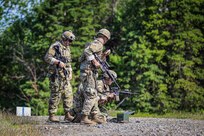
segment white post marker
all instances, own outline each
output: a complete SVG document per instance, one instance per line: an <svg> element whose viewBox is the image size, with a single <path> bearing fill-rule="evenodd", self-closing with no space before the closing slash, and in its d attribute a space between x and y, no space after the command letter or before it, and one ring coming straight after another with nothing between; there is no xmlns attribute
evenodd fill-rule
<svg viewBox="0 0 204 136"><path fill-rule="evenodd" d="M31 108L29 107L16 107L16 115L19 116L31 116Z"/></svg>

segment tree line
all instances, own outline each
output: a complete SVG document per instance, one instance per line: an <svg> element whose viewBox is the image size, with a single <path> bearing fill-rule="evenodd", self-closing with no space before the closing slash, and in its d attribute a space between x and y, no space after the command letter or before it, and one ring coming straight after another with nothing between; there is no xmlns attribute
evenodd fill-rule
<svg viewBox="0 0 204 136"><path fill-rule="evenodd" d="M120 106L122 109L131 109L137 112L164 113L174 111L184 111L195 112L204 110L204 54L204 38L203 33L204 25L204 11L202 8L204 5L204 0L183 0L179 1L161 0L147 0L143 1L135 0L98 0L94 1L86 0L44 0L37 2L30 0L20 0L16 2L12 0L9 2L4 0L1 4L0 13L0 19L5 21L0 25L0 66L0 109L5 110L14 111L16 106L31 106L33 115L46 115L49 95L49 83L46 77L47 64L43 60L45 54L48 48L55 40L59 39L63 31L68 30L72 30L76 36L76 41L71 45L73 76L71 83L75 92L79 83L79 58L86 43L93 39L97 31L101 28L106 28L111 31L112 35L111 39L107 44L107 48L111 49L112 53L108 59L108 62L118 75L117 82L123 87L139 94L131 97ZM16 7L19 11L18 17L7 13ZM11 20L8 26L4 25L7 20ZM27 7L31 7L29 13ZM114 103L108 106L114 106Z"/></svg>

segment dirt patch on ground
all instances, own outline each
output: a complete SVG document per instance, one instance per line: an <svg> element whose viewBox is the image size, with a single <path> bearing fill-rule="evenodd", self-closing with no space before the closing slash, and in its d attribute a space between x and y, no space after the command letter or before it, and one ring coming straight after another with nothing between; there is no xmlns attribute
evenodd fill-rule
<svg viewBox="0 0 204 136"><path fill-rule="evenodd" d="M42 133L42 135L47 136L102 136L155 136L204 136L204 121L202 120L181 119L177 119L155 118L130 118L130 122L128 123L116 123L114 119L113 118L109 118L107 123L93 126L82 125L79 123L71 123L65 122L63 121L63 117L59 117L61 121L60 123L50 123L46 121L48 117L44 116L40 117L41 116L34 117L34 115L31 119L36 121L38 125L34 126L37 127Z"/></svg>

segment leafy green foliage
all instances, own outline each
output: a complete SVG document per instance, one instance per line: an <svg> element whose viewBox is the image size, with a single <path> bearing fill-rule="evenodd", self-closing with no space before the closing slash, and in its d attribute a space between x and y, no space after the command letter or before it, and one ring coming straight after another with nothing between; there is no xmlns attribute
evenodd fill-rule
<svg viewBox="0 0 204 136"><path fill-rule="evenodd" d="M32 107L32 114L35 115L47 115L48 113L48 103L50 94L49 87L49 80L46 78L45 80L40 82L40 81L36 83L29 81L28 81L24 84L19 87L24 95L25 102L26 106Z"/></svg>
<svg viewBox="0 0 204 136"><path fill-rule="evenodd" d="M124 86L129 88L134 91L139 91L140 93L139 98L134 98L129 102L134 104L139 111L152 112L167 112L173 109L179 110L179 109L192 111L200 109L203 109L202 105L198 105L203 97L203 74L199 74L195 71L203 69L203 55L199 54L203 51L203 38L202 27L197 25L204 21L203 20L201 7L203 2L183 0L179 2L169 1L154 1L150 0L146 1L134 1L130 0L126 2L122 1L119 7L118 15L117 19L118 25L116 28L117 33L120 33L120 37L123 37L120 45L118 50L118 54L121 56L120 61L114 60L117 57L113 57L112 61L118 66L118 70L121 77L126 80L119 79ZM194 101L199 101L198 103Z"/></svg>
<svg viewBox="0 0 204 136"><path fill-rule="evenodd" d="M93 1L87 0L72 0L68 1L64 0L57 1L45 0L39 3L29 0L33 5L31 12L26 13L26 1L21 1L16 2L12 1L10 3L6 2L0 9L0 19L4 18L7 14L13 21L9 27L2 25L0 30L5 30L0 33L0 91L0 109L13 109L18 105L24 105L31 106L34 115L43 115L47 114L47 110L49 95L49 85L46 76L47 64L42 60L49 46L55 41L59 39L63 31L68 30L72 30L76 36L76 41L71 45L73 74L73 79L71 83L75 92L79 83L79 64L78 60L84 47L85 43L91 41L99 29L103 27L108 28L112 34L112 39L108 42L106 47L111 48L112 53L108 59L109 63L118 74L118 81L121 86L139 94L131 97L121 105L121 108L134 110L138 112L148 112L165 113L174 110L180 110L194 112L203 110L204 96L204 58L203 54L204 52L203 23L204 25L203 10L204 2L193 0L170 1L162 0L148 0L144 1L134 0L118 0L114 1L102 0ZM24 16L18 19L6 13L10 8L8 7L18 7L20 14ZM114 102L107 106L108 108L115 107ZM62 106L60 107L58 114L63 114Z"/></svg>

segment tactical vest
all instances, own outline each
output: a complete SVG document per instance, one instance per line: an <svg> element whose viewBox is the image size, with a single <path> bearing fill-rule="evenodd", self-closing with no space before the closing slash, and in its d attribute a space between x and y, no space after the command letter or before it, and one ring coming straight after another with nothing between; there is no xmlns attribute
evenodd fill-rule
<svg viewBox="0 0 204 136"><path fill-rule="evenodd" d="M70 67L71 67L71 55L69 46L66 47L61 44L60 42L56 42L56 43L52 45L55 50L55 55L53 57L58 60L59 60L64 63L65 63L66 67L64 68L66 69ZM59 75L63 77L64 77L63 69L56 65L50 65L49 68L50 73L54 73L57 74L57 71Z"/></svg>

